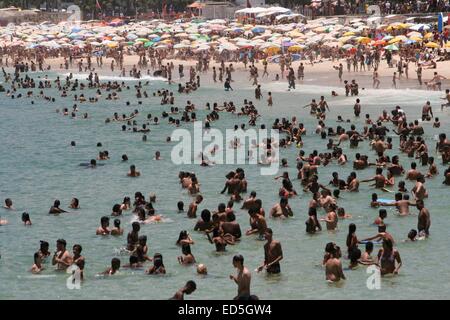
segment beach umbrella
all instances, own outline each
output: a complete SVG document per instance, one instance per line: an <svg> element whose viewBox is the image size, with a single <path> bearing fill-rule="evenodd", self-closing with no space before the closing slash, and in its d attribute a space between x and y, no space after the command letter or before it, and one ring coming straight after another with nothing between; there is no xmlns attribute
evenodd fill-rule
<svg viewBox="0 0 450 320"><path fill-rule="evenodd" d="M429 42L425 44L426 47L431 48L438 48L440 47L439 44L438 44L434 42Z"/></svg>
<svg viewBox="0 0 450 320"><path fill-rule="evenodd" d="M397 38L394 38L388 41L388 44L393 44L401 41L401 39L400 39L396 37Z"/></svg>
<svg viewBox="0 0 450 320"><path fill-rule="evenodd" d="M362 43L366 44L371 42L371 39L367 37L360 37L356 38L356 39L358 43Z"/></svg>
<svg viewBox="0 0 450 320"><path fill-rule="evenodd" d="M430 32L426 34L422 37L425 39L428 39L433 37L433 33Z"/></svg>
<svg viewBox="0 0 450 320"><path fill-rule="evenodd" d="M420 37L419 37L414 36L410 37L410 41L411 40L418 42L422 41L422 38Z"/></svg>
<svg viewBox="0 0 450 320"><path fill-rule="evenodd" d="M412 31L406 34L408 35L406 36L411 37L418 37L422 38L423 37L421 33L416 31Z"/></svg>
<svg viewBox="0 0 450 320"><path fill-rule="evenodd" d="M387 36L384 36L382 40L386 40L387 41L393 39L394 37L390 35L385 35Z"/></svg>
<svg viewBox="0 0 450 320"><path fill-rule="evenodd" d="M148 42L144 43L144 47L146 48L150 47L154 45L154 42L150 41L146 41Z"/></svg>
<svg viewBox="0 0 450 320"><path fill-rule="evenodd" d="M386 43L386 41L384 40L377 40L373 42L372 45L378 46L383 45L387 44Z"/></svg>
<svg viewBox="0 0 450 320"><path fill-rule="evenodd" d="M347 50L355 48L353 45L349 44L346 44L341 47L346 50Z"/></svg>
<svg viewBox="0 0 450 320"><path fill-rule="evenodd" d="M259 33L257 34L263 33L265 32L265 28L261 27L254 27L254 28L250 30L254 33Z"/></svg>
<svg viewBox="0 0 450 320"><path fill-rule="evenodd" d="M421 31L426 31L430 29L430 26L426 24L416 24L409 27L410 30Z"/></svg>
<svg viewBox="0 0 450 320"><path fill-rule="evenodd" d="M288 49L289 52L295 52L302 51L306 46L295 44L297 45L290 46Z"/></svg>
<svg viewBox="0 0 450 320"><path fill-rule="evenodd" d="M347 31L349 32L346 32L342 35L345 36L354 36L355 34L355 32L351 31Z"/></svg>
<svg viewBox="0 0 450 320"><path fill-rule="evenodd" d="M395 44L391 44L389 45L384 47L384 49L392 51L398 51L399 49Z"/></svg>
<svg viewBox="0 0 450 320"><path fill-rule="evenodd" d="M450 48L450 41L448 41L445 46L445 48Z"/></svg>
<svg viewBox="0 0 450 320"><path fill-rule="evenodd" d="M188 48L191 46L181 43L177 44L176 44L172 47L175 49L183 49Z"/></svg>

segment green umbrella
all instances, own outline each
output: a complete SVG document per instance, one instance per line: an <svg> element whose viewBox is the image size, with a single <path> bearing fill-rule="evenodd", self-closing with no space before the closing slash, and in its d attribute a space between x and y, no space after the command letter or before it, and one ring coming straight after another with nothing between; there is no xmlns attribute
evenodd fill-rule
<svg viewBox="0 0 450 320"><path fill-rule="evenodd" d="M144 46L144 47L148 48L146 47L149 47L153 46L154 43L150 41L149 41L145 43Z"/></svg>
<svg viewBox="0 0 450 320"><path fill-rule="evenodd" d="M144 42L144 43L149 41L149 39L143 38L139 38L134 41L136 42Z"/></svg>
<svg viewBox="0 0 450 320"><path fill-rule="evenodd" d="M398 51L399 49L396 45L392 44L389 45L384 47L384 49L394 51Z"/></svg>

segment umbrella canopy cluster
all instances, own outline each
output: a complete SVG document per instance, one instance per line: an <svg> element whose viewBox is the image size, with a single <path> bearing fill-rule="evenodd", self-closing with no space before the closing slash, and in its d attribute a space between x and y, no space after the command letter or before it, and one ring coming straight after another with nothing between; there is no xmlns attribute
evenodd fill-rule
<svg viewBox="0 0 450 320"><path fill-rule="evenodd" d="M236 16L252 14L257 17L274 16L280 23L273 25L258 25L241 23L236 20L231 21L216 19L207 21L195 20L185 22L180 20L169 23L162 20L145 21L125 24L122 20L116 19L108 23L96 21L83 22L78 25L68 22L53 24L48 22L35 25L27 23L0 29L0 47L20 47L31 50L37 48L57 49L93 47L97 49L113 49L126 46L134 48L152 48L156 50L170 49L181 50L190 50L196 53L215 49L220 53L224 51L255 50L271 55L288 52L297 53L317 45L341 48L343 50L354 50L358 45L377 46L386 50L398 50L402 46L420 44L432 49L441 47L438 43L433 42L433 34L429 32L431 25L396 22L386 25L371 26L370 19L354 19L344 25L336 18L320 18L306 23L294 22L301 15L292 13L290 9L279 7L247 8L236 11ZM400 29L404 35L397 35Z"/></svg>

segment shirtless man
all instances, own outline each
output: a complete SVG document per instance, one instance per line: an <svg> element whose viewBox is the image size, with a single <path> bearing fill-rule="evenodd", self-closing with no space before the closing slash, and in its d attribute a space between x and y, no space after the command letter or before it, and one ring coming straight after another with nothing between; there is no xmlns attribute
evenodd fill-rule
<svg viewBox="0 0 450 320"><path fill-rule="evenodd" d="M75 264L80 270L80 279L82 280L84 279L83 274L85 263L85 258L81 255L82 249L81 245L77 244L76 243L73 247L73 264Z"/></svg>
<svg viewBox="0 0 450 320"><path fill-rule="evenodd" d="M447 100L447 103L441 104L441 109L442 111L444 107L449 107L450 105L450 89L446 89L445 94L447 95L443 98L440 99Z"/></svg>
<svg viewBox="0 0 450 320"><path fill-rule="evenodd" d="M409 196L407 195L401 195L403 194L399 192L395 194L395 200L397 201L390 203L380 203L381 206L395 206L398 211L400 216L404 216L409 215L409 206L415 206L416 204L409 201Z"/></svg>
<svg viewBox="0 0 450 320"><path fill-rule="evenodd" d="M359 180L358 180L355 172L351 172L348 178L347 186L347 190L351 192L358 192L359 190Z"/></svg>
<svg viewBox="0 0 450 320"><path fill-rule="evenodd" d="M270 215L275 218L282 217L288 218L289 216L293 217L293 213L291 208L288 203L288 199L283 197L278 204L275 204L272 208L270 212Z"/></svg>
<svg viewBox="0 0 450 320"><path fill-rule="evenodd" d="M190 280L191 281L187 281L187 282L184 287L183 287L176 292L173 297L168 300L184 300L184 296L185 294L189 295L193 293L196 289L196 284L194 281Z"/></svg>
<svg viewBox="0 0 450 320"><path fill-rule="evenodd" d="M415 168L417 168L417 164L414 162L411 163L411 168L407 173L405 179L415 181L413 180L417 180L418 177L422 176L422 173Z"/></svg>
<svg viewBox="0 0 450 320"><path fill-rule="evenodd" d="M69 253L66 249L66 241L63 239L58 239L56 243L56 247L57 249L53 257L52 261L52 265L57 265L57 270L66 270L72 263L73 259Z"/></svg>
<svg viewBox="0 0 450 320"><path fill-rule="evenodd" d="M429 230L431 223L430 215L429 210L425 208L423 200L417 200L416 206L419 211L418 220L418 228L419 236L423 236L428 237L429 235Z"/></svg>
<svg viewBox="0 0 450 320"><path fill-rule="evenodd" d="M430 101L427 101L425 105L423 106L422 111L422 121L427 121L433 117L434 117L433 114L431 105Z"/></svg>
<svg viewBox="0 0 450 320"><path fill-rule="evenodd" d="M127 173L127 176L132 177L138 177L140 176L140 172L138 171L136 171L136 169L135 165L131 165L130 168L130 172Z"/></svg>
<svg viewBox="0 0 450 320"><path fill-rule="evenodd" d="M325 218L320 219L320 221L324 221L326 223L327 229L328 231L332 231L336 230L338 221L338 217L336 211L336 206L335 204L331 204L330 206L330 210Z"/></svg>
<svg viewBox="0 0 450 320"><path fill-rule="evenodd" d="M233 258L233 265L238 271L237 276L231 275L228 277L237 284L238 288L238 293L234 300L247 300L250 296L250 292L251 274L249 270L244 266L244 257L241 255L235 255Z"/></svg>
<svg viewBox="0 0 450 320"><path fill-rule="evenodd" d="M265 233L265 237L267 242L264 247L265 256L263 264L257 268L257 272L261 272L265 268L269 274L276 274L281 272L279 263L283 258L283 254L280 242L273 239L273 232L271 228L267 228Z"/></svg>
<svg viewBox="0 0 450 320"><path fill-rule="evenodd" d="M361 240L362 242L376 240L374 241L378 241L386 239L390 240L393 243L395 243L394 239L391 234L386 231L386 225L384 224L378 226L378 234L372 237L371 237Z"/></svg>
<svg viewBox="0 0 450 320"><path fill-rule="evenodd" d="M258 233L260 240L264 240L265 232L267 228L267 223L265 217L261 214L259 210L253 208L248 211L248 212L250 216L250 229L246 231L246 235L250 235L253 234Z"/></svg>
<svg viewBox="0 0 450 320"><path fill-rule="evenodd" d="M190 218L196 218L196 214L198 207L199 204L203 201L203 197L201 195L197 195L195 199L190 205L187 213L187 217Z"/></svg>
<svg viewBox="0 0 450 320"><path fill-rule="evenodd" d="M375 181L375 188L379 188L382 189L385 187L386 179L382 174L383 169L381 168L376 168L376 175L373 177L369 179L363 180L360 181L362 182L366 182Z"/></svg>
<svg viewBox="0 0 450 320"><path fill-rule="evenodd" d="M128 233L127 238L127 250L130 251L134 251L138 245L139 243L139 236L140 226L139 222L136 222L136 221L132 223L132 231Z"/></svg>
<svg viewBox="0 0 450 320"><path fill-rule="evenodd" d="M116 274L119 270L120 268L121 262L119 258L112 258L111 263L111 267L105 270L105 271L99 274L103 275L112 275Z"/></svg>
<svg viewBox="0 0 450 320"><path fill-rule="evenodd" d="M63 213L68 212L64 210L60 208L59 209L60 203L60 201L59 200L55 200L53 206L50 208L49 213L50 214L56 214Z"/></svg>
<svg viewBox="0 0 450 320"><path fill-rule="evenodd" d="M340 261L338 252L335 246L327 244L327 245L330 249L328 253L328 258L325 264L326 280L332 282L338 282L342 279L346 280L346 278L343 272L342 265L341 261Z"/></svg>
<svg viewBox="0 0 450 320"><path fill-rule="evenodd" d="M101 226L97 228L96 233L96 235L108 235L112 232L111 231L109 228L110 221L109 217L105 216L104 215L101 219Z"/></svg>
<svg viewBox="0 0 450 320"><path fill-rule="evenodd" d="M422 200L428 197L428 193L424 185L425 180L422 174L421 176L417 177L416 183L411 192L414 196L416 200Z"/></svg>

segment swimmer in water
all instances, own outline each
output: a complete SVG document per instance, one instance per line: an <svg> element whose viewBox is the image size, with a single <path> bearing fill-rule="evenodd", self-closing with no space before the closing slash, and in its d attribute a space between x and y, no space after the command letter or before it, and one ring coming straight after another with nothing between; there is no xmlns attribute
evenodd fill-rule
<svg viewBox="0 0 450 320"><path fill-rule="evenodd" d="M39 274L44 268L42 265L42 259L38 252L37 251L34 255L34 263L29 271L34 274Z"/></svg>
<svg viewBox="0 0 450 320"><path fill-rule="evenodd" d="M342 279L346 280L346 278L343 272L342 264L340 260L340 256L339 251L336 246L332 243L328 243L326 247L327 254L327 258L325 264L325 270L326 280L332 282L338 282Z"/></svg>
<svg viewBox="0 0 450 320"><path fill-rule="evenodd" d="M60 206L60 202L59 200L55 200L53 206L50 208L49 213L50 214L56 214L65 213L68 212L58 207Z"/></svg>
<svg viewBox="0 0 450 320"><path fill-rule="evenodd" d="M121 223L120 219L115 219L114 222L114 228L111 229L111 233L109 234L116 236L123 235L124 229L120 227Z"/></svg>
<svg viewBox="0 0 450 320"><path fill-rule="evenodd" d="M184 296L185 294L189 295L193 293L196 289L196 283L193 281L191 280L187 282L184 287L183 287L176 292L173 297L168 300L184 300Z"/></svg>
<svg viewBox="0 0 450 320"><path fill-rule="evenodd" d="M280 241L273 240L273 232L271 228L267 228L265 232L265 238L267 242L264 246L264 261L262 265L258 267L256 271L260 272L265 268L269 274L277 274L281 272L280 266L280 262L283 258L283 253Z"/></svg>
<svg viewBox="0 0 450 320"><path fill-rule="evenodd" d="M130 171L127 174L127 176L132 177L138 177L140 176L140 172L138 171L136 171L136 169L135 165L131 165L130 167Z"/></svg>
<svg viewBox="0 0 450 320"><path fill-rule="evenodd" d="M402 261L398 250L393 248L393 242L389 239L385 238L383 241L383 248L379 250L378 255L378 263L380 267L381 276L388 274L398 274L399 270L402 265Z"/></svg>
<svg viewBox="0 0 450 320"><path fill-rule="evenodd" d="M166 270L164 265L163 260L162 254L158 253L155 253L153 259L153 266L149 268L146 272L148 274L166 274Z"/></svg>
<svg viewBox="0 0 450 320"><path fill-rule="evenodd" d="M63 239L58 239L56 243L56 250L53 257L52 261L52 265L56 265L57 270L66 270L71 264L72 266L73 259L72 257L66 249L66 241Z"/></svg>
<svg viewBox="0 0 450 320"><path fill-rule="evenodd" d="M69 208L73 209L77 209L81 208L79 206L79 200L77 198L73 198L71 201L71 202L69 206Z"/></svg>
<svg viewBox="0 0 450 320"><path fill-rule="evenodd" d="M9 198L8 198L4 200L5 204L3 207L4 208L10 210L14 210L13 205L13 203L11 199Z"/></svg>
<svg viewBox="0 0 450 320"><path fill-rule="evenodd" d="M129 264L123 265L122 269L123 268L136 269L141 269L143 266L143 264L138 261L138 257L135 255L130 255L129 262Z"/></svg>
<svg viewBox="0 0 450 320"><path fill-rule="evenodd" d="M109 217L105 216L103 216L100 221L101 223L100 227L98 227L96 231L96 235L108 235L112 232L111 231L109 228L110 221Z"/></svg>
<svg viewBox="0 0 450 320"><path fill-rule="evenodd" d="M251 274L249 270L244 266L244 257L241 255L234 255L232 265L236 268L238 272L236 276L232 275L229 276L230 280L232 280L238 285L237 291L237 295L233 300L243 300L247 299L250 295Z"/></svg>
<svg viewBox="0 0 450 320"><path fill-rule="evenodd" d="M25 225L32 225L32 224L29 214L27 212L23 212L22 217L22 221L24 224Z"/></svg>
<svg viewBox="0 0 450 320"><path fill-rule="evenodd" d="M116 258L112 258L111 263L111 267L105 270L104 272L100 273L100 275L107 275L107 276L116 274L119 271L121 263L120 259Z"/></svg>

